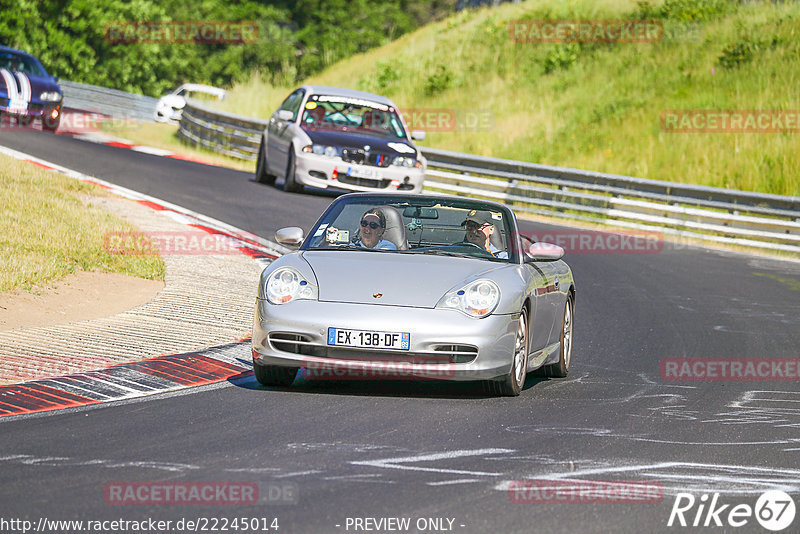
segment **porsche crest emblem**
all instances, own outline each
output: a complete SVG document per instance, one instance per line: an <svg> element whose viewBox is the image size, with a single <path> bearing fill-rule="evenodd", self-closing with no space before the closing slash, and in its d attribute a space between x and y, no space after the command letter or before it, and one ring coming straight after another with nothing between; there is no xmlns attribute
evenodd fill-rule
<svg viewBox="0 0 800 534"><path fill-rule="evenodd" d="M383 296L383 293L376 293L378 292L372 294L373 298L379 299L380 298Z"/></svg>

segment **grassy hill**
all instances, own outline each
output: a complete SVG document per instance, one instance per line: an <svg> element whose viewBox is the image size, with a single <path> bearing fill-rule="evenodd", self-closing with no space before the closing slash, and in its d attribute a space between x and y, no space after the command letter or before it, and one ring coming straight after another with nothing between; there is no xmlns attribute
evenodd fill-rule
<svg viewBox="0 0 800 534"><path fill-rule="evenodd" d="M460 12L372 51L339 62L307 82L358 88L389 96L403 109L438 110L457 121L454 131L430 131L424 146L643 177L789 195L800 195L800 131L777 133L680 133L664 131L661 121L662 111L683 110L800 110L800 3L717 0L667 0L648 3L625 0L531 0L524 3ZM577 43L547 44L513 41L508 26L516 20L567 19L632 19L656 19L664 26L664 39L650 43ZM225 104L228 111L268 118L290 88L266 86L256 77L233 88Z"/></svg>

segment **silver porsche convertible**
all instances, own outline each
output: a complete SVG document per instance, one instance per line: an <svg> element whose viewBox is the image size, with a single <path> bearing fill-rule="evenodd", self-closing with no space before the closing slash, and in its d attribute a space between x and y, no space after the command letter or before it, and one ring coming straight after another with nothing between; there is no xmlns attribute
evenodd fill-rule
<svg viewBox="0 0 800 534"><path fill-rule="evenodd" d="M300 227L281 228L275 235L280 244L300 248L273 261L260 275L251 345L255 375L262 385L289 386L303 367L313 376L341 379L404 378L484 381L494 395L519 395L530 370L551 377L565 377L570 368L576 283L559 246L532 242L519 232L514 213L504 204L451 196L355 193L339 197L327 208L306 237Z"/></svg>

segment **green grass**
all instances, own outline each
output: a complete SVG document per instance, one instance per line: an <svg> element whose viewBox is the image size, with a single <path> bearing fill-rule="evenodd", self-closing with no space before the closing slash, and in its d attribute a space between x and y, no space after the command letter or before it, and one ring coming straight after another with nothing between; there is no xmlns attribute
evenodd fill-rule
<svg viewBox="0 0 800 534"><path fill-rule="evenodd" d="M177 136L178 126L166 123L155 123L133 122L126 125L115 127L111 134L125 139L137 145L152 146L187 156L193 157L203 162L219 166L250 172L254 171L256 163L227 156L187 142Z"/></svg>
<svg viewBox="0 0 800 534"><path fill-rule="evenodd" d="M131 255L109 254L104 248L104 236L111 232L131 232L136 230L133 226L89 202L90 198L108 194L97 187L0 154L0 282L0 294L19 288L29 291L48 282L58 280L79 270L115 272L155 280L164 280L165 264L159 255Z"/></svg>
<svg viewBox="0 0 800 534"><path fill-rule="evenodd" d="M358 88L390 96L401 108L454 110L457 116L475 110L489 114L492 128L430 133L423 146L649 178L787 195L800 195L800 133L675 133L662 131L659 117L664 110L800 110L800 3L749 2L742 5L732 0L669 0L644 8L629 0L533 0L520 4L504 4L495 8L463 11L370 52L340 62L306 82ZM523 19L616 19L634 17L661 18L668 35L657 43L586 44L541 44L513 42L509 36L509 22ZM268 86L256 75L247 83L233 87L220 109L256 117L268 117L291 88Z"/></svg>

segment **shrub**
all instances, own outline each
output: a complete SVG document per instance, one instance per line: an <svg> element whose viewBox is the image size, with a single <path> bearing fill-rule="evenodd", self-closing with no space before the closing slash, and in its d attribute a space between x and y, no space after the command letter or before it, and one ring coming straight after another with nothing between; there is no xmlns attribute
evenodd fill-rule
<svg viewBox="0 0 800 534"><path fill-rule="evenodd" d="M426 95L431 96L439 93L445 90L451 86L453 81L453 76L447 66L441 64L436 67L434 72L428 77L425 83L424 90Z"/></svg>
<svg viewBox="0 0 800 534"><path fill-rule="evenodd" d="M728 45L724 48L718 59L718 63L721 67L729 69L736 68L752 60L756 51L758 50L758 45L747 39L744 39Z"/></svg>
<svg viewBox="0 0 800 534"><path fill-rule="evenodd" d="M548 74L559 69L567 69L577 61L580 51L580 45L576 43L563 44L555 45L546 57L544 61L544 72Z"/></svg>

